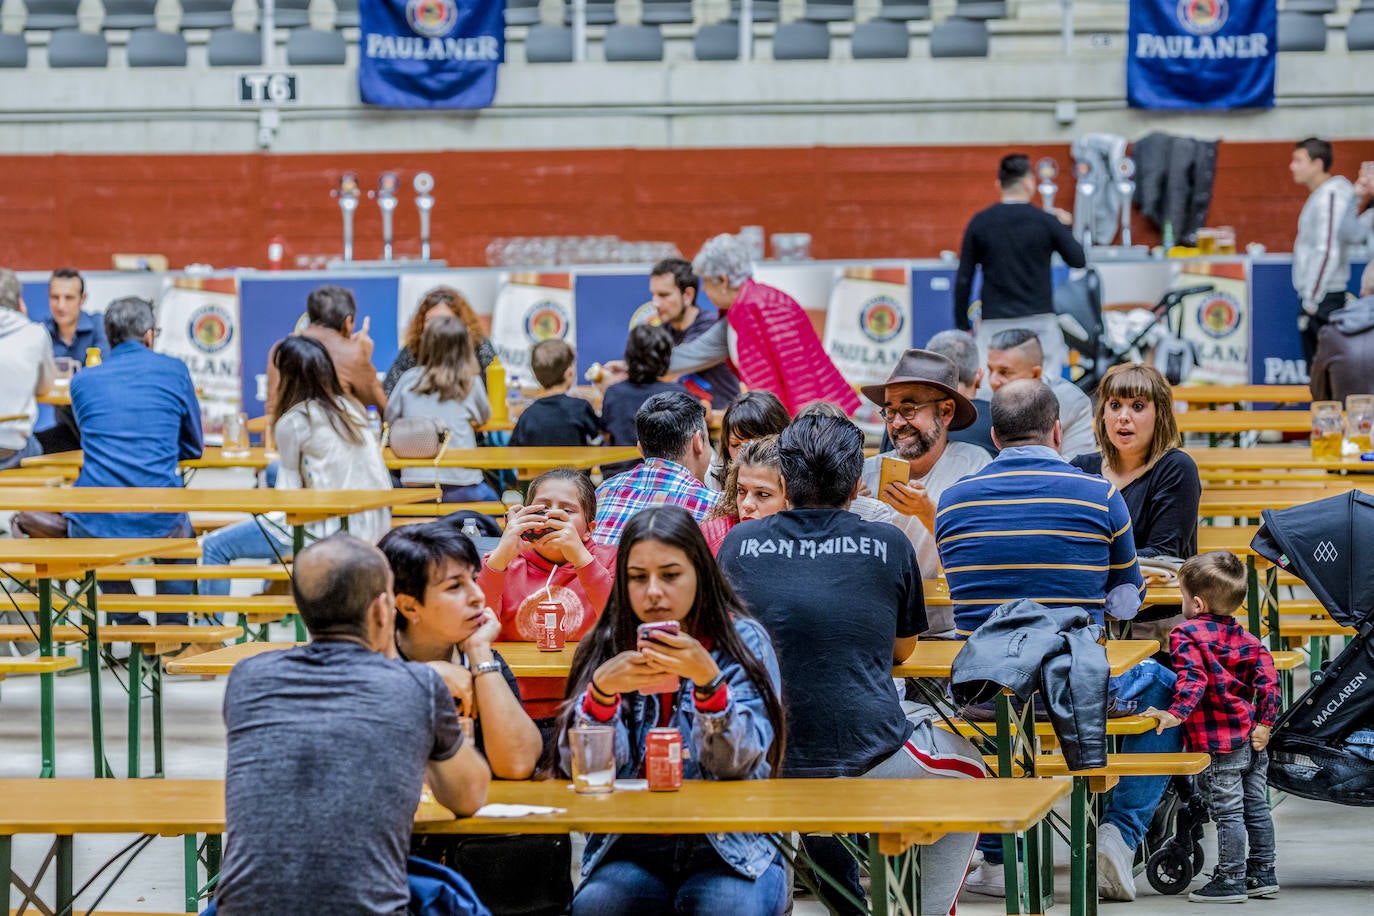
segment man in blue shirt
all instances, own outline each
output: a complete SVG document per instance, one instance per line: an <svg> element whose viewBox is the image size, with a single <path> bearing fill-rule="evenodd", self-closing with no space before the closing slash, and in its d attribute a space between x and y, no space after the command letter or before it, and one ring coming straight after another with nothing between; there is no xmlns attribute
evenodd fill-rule
<svg viewBox="0 0 1374 916"><path fill-rule="evenodd" d="M84 369L73 378L70 390L75 417L82 434L84 463L75 487L181 487L178 461L202 456L203 442L200 408L188 369L181 361L152 351L157 332L154 305L146 299L127 297L113 301L104 315L104 329L110 345L109 355L100 366ZM66 512L71 537L141 538L194 536L187 513L94 513ZM158 582L159 594L190 594L190 582ZM104 594L134 594L130 582L102 582ZM113 623L143 623L137 614L109 614ZM186 614L163 614L164 623L186 623Z"/></svg>
<svg viewBox="0 0 1374 916"><path fill-rule="evenodd" d="M662 326L668 330L675 346L694 341L721 319L716 309L703 310L698 303L699 281L689 261L681 258L668 258L660 261L652 268L650 282L652 301ZM739 377L727 364L723 363L680 377L679 381L702 397L709 398L714 409L725 409L740 393Z"/></svg>
<svg viewBox="0 0 1374 916"><path fill-rule="evenodd" d="M88 299L83 277L73 268L58 268L50 277L48 291L50 317L43 322L53 344L54 356L70 358L84 366L89 348L99 349L102 359L109 350L101 319L82 310ZM45 454L80 448L80 436L71 409L65 405L54 408L55 424L38 433Z"/></svg>

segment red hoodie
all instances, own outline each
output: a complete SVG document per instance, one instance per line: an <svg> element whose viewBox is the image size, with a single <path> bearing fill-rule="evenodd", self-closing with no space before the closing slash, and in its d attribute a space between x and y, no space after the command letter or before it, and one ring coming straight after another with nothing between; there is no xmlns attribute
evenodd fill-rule
<svg viewBox="0 0 1374 916"><path fill-rule="evenodd" d="M477 581L502 625L500 641L535 642L535 606L546 599L545 584L554 573L549 588L554 602L563 604L565 611L562 628L567 641L580 640L596 621L611 594L617 548L613 545L596 544L589 536L583 540L594 560L578 570L567 564L553 564L532 548L524 549L503 572L494 570L489 566L489 555L484 557ZM564 695L565 678L519 678L523 706L532 718L546 718L555 714Z"/></svg>

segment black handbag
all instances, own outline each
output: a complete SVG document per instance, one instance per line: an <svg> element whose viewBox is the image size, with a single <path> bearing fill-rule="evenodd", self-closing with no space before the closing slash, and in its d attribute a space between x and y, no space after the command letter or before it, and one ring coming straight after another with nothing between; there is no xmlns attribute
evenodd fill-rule
<svg viewBox="0 0 1374 916"><path fill-rule="evenodd" d="M412 841L411 854L442 863L467 879L481 901L497 916L557 916L569 910L573 895L571 872L571 838L567 835L475 835L415 834Z"/></svg>

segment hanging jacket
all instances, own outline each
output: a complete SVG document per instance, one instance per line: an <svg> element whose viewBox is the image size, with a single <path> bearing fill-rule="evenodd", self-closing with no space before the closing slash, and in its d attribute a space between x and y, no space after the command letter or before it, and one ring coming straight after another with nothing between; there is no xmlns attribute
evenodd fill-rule
<svg viewBox="0 0 1374 916"><path fill-rule="evenodd" d="M954 699L960 706L987 702L1005 687L1026 703L1038 690L1071 770L1106 766L1106 727L1109 671L1105 650L1099 643L1103 627L1093 624L1088 611L1079 607L1050 608L1025 598L1001 605L968 638L953 662L951 688Z"/></svg>
<svg viewBox="0 0 1374 916"><path fill-rule="evenodd" d="M1176 243L1188 245L1195 243L1197 230L1205 224L1212 197L1216 170L1217 142L1185 137L1177 137L1161 132L1153 132L1133 143L1132 156L1136 164L1136 208L1162 231L1166 222L1171 222Z"/></svg>

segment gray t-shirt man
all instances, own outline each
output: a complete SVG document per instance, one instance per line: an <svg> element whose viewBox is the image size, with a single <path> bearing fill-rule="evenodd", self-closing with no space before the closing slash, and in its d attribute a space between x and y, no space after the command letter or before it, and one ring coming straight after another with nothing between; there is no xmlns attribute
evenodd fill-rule
<svg viewBox="0 0 1374 916"><path fill-rule="evenodd" d="M419 801L427 761L450 759L463 742L452 695L438 674L425 665L389 659L352 640L323 639L309 645L250 658L236 666L228 682L223 709L228 735L226 789L226 846L216 905L221 916L317 913L401 914L409 900L406 866L414 815Z"/></svg>

